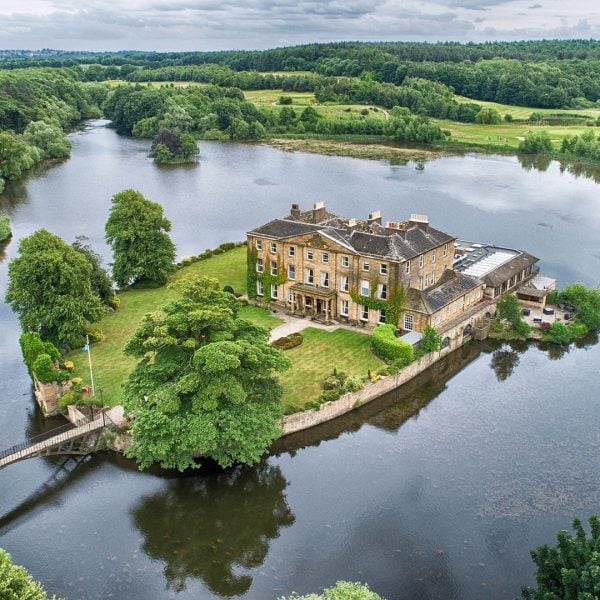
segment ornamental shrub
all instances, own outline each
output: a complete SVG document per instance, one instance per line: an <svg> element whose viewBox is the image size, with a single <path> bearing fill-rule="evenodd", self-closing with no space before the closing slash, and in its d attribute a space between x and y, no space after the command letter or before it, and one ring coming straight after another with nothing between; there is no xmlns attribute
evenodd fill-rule
<svg viewBox="0 0 600 600"><path fill-rule="evenodd" d="M58 408L62 414L66 414L68 411L68 406L78 404L81 398L80 393L72 389L66 392L59 397L57 403Z"/></svg>
<svg viewBox="0 0 600 600"><path fill-rule="evenodd" d="M112 294L114 295L110 297L107 302L108 306L114 310L116 310L120 307L121 300L120 296L116 294Z"/></svg>
<svg viewBox="0 0 600 600"><path fill-rule="evenodd" d="M91 343L94 343L102 341L103 337L103 332L101 328L95 327L90 327L88 328L87 328L86 332L89 337Z"/></svg>
<svg viewBox="0 0 600 600"><path fill-rule="evenodd" d="M66 360L64 363L64 367L67 371L71 371L71 373L74 369L74 365L73 361L69 360Z"/></svg>
<svg viewBox="0 0 600 600"><path fill-rule="evenodd" d="M57 380L58 373L55 367L51 356L47 354L40 354L33 363L32 368L33 372L38 380L42 383L48 383Z"/></svg>
<svg viewBox="0 0 600 600"><path fill-rule="evenodd" d="M299 333L293 333L289 335L278 339L274 341L271 345L276 348L283 350L287 350L298 346L303 343L303 336Z"/></svg>
<svg viewBox="0 0 600 600"><path fill-rule="evenodd" d="M559 321L554 321L546 334L548 341L558 344L568 344L571 340L571 333L568 328L565 324Z"/></svg>
<svg viewBox="0 0 600 600"><path fill-rule="evenodd" d="M411 362L414 358L413 346L397 338L395 334L396 329L393 325L387 324L376 326L373 331L371 343L374 351L379 355L386 359L393 361L401 361L404 365Z"/></svg>
<svg viewBox="0 0 600 600"><path fill-rule="evenodd" d="M360 376L355 375L347 378L344 382L343 387L344 393L357 391L363 388L364 384Z"/></svg>

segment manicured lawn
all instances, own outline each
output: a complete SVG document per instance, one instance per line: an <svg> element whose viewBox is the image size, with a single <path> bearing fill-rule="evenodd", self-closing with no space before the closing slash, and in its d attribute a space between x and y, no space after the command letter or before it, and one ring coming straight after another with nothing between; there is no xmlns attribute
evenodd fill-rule
<svg viewBox="0 0 600 600"><path fill-rule="evenodd" d="M308 328L301 332L305 339L302 345L284 352L292 362L292 367L280 376L284 390L283 399L284 407L287 413L302 409L306 402L316 399L322 392L321 384L324 378L332 372L334 368L349 375L367 375L368 369L376 369L385 364L370 351L370 336L345 329L338 329L331 332L313 328Z"/></svg>
<svg viewBox="0 0 600 600"><path fill-rule="evenodd" d="M97 390L102 389L105 402L110 405L118 404L120 400L120 388L127 375L136 363L136 359L123 355L122 350L124 343L137 327L145 313L159 310L163 305L177 297L176 291L166 286L161 288L148 290L129 290L121 293L121 304L119 309L105 316L98 325L103 330L104 340L91 346L95 380ZM218 278L222 285L231 285L236 292L245 292L246 270L246 247L240 247L227 252L193 264L172 274L172 281L191 275L204 275ZM243 307L240 314L248 319L270 328L280 324L281 320L275 317L268 310L255 307ZM67 357L75 363L76 374L89 383L89 371L87 363L87 354L77 350Z"/></svg>
<svg viewBox="0 0 600 600"><path fill-rule="evenodd" d="M284 320L275 316L268 310L264 308L253 306L240 307L239 317L247 319L258 325L259 325L268 329L272 329L283 323Z"/></svg>

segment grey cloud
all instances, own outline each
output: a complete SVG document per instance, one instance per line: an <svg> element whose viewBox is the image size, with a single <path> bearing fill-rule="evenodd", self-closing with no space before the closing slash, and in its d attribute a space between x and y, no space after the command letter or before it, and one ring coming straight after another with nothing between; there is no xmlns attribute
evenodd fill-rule
<svg viewBox="0 0 600 600"><path fill-rule="evenodd" d="M47 0L54 11L46 15L7 13L1 14L0 47L50 47L72 49L214 50L236 48L263 48L316 41L353 40L452 40L511 39L529 37L588 37L599 28L588 19L569 25L542 11L536 11L536 17L552 18L553 26L534 25L521 29L512 28L510 22L498 20L501 8L508 0L407 0L401 3L396 0L130 0L117 8L102 0ZM516 13L527 8L527 0L511 0L515 7L514 25L524 22ZM487 10L485 19L477 14L475 10Z"/></svg>
<svg viewBox="0 0 600 600"><path fill-rule="evenodd" d="M527 7L530 9L541 9L543 7L542 4L537 3Z"/></svg>

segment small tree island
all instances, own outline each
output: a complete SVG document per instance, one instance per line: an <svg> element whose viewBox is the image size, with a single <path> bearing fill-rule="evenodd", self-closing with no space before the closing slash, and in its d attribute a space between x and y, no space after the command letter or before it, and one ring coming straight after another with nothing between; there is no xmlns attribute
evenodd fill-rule
<svg viewBox="0 0 600 600"><path fill-rule="evenodd" d="M154 138L152 144L151 154L154 158L154 162L159 165L168 164L176 164L193 163L197 162L199 154L198 146L193 136L187 133L180 133L176 131L166 129L162 129Z"/></svg>

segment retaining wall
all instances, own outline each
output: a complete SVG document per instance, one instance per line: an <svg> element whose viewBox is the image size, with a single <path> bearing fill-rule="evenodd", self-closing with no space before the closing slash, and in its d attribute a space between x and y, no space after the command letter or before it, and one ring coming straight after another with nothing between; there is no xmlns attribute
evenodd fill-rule
<svg viewBox="0 0 600 600"><path fill-rule="evenodd" d="M442 335L450 338L450 345L438 352L430 353L400 370L397 374L385 376L373 383L366 383L364 388L358 391L345 394L337 400L325 403L318 408L308 410L284 416L279 425L283 431L283 436L298 432L326 422L342 415L361 405L371 401L404 384L433 365L450 352L471 341L471 336L463 336L464 328L469 324L473 325L477 321L483 317L493 303L485 302L472 311L462 320L445 329Z"/></svg>

